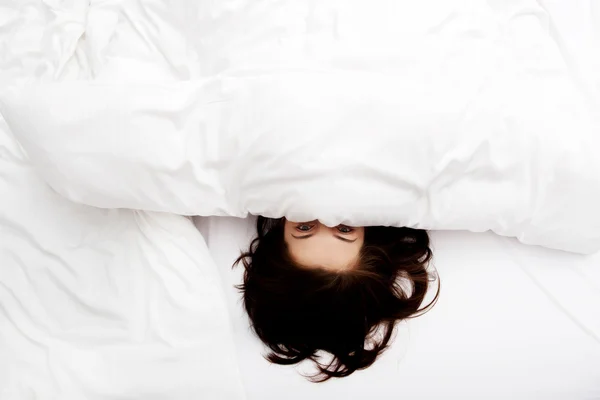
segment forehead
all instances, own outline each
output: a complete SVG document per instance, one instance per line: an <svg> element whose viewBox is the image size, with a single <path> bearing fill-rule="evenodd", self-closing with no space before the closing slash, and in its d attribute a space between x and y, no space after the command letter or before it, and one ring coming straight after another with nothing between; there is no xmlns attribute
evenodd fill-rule
<svg viewBox="0 0 600 400"><path fill-rule="evenodd" d="M285 233L285 240L291 256L297 263L310 268L320 268L340 270L352 268L357 262L363 242L359 237L354 243L348 243L337 238L334 231L329 229L322 229L312 235L311 237L303 239L297 239L293 237L291 229L286 229Z"/></svg>

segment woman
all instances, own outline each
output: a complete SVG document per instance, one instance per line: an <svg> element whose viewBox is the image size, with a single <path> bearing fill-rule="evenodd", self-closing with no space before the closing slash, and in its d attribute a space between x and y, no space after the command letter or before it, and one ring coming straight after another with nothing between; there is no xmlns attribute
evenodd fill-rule
<svg viewBox="0 0 600 400"><path fill-rule="evenodd" d="M439 285L434 299L426 307L421 306L432 278L426 268L432 255L426 231L407 228L379 227L352 227L343 225L328 227L316 221L296 223L283 219L271 219L259 217L257 221L257 236L252 242L249 250L241 255L234 265L241 262L245 268L243 284L238 287L243 293L244 305L257 335L270 349L267 359L274 363L288 365L310 359L317 365L318 373L310 378L317 383L333 377L343 377L370 366L388 345L396 322L422 314L432 307L439 295ZM323 362L319 356L322 350L332 355L331 361Z"/></svg>

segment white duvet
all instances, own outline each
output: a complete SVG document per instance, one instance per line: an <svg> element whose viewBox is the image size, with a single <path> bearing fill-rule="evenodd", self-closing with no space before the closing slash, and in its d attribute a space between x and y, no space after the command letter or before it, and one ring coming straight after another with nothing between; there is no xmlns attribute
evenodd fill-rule
<svg viewBox="0 0 600 400"><path fill-rule="evenodd" d="M600 157L600 130L598 84L594 76L584 82L569 64L552 38L545 10L534 0L502 1L428 0L417 3L392 0L299 2L290 0L275 3L264 1L201 3L180 2L186 13L176 7L161 13L159 2L144 6L134 1L119 14L109 3L91 7L84 40L77 48L96 81L12 86L2 94L2 113L43 177L57 192L76 202L107 208L130 208L183 214L245 216L249 213L298 220L318 219L327 224L412 226L425 229L487 231L519 238L522 242L588 254L600 250ZM182 18L178 47L163 42L162 35L152 46L158 46L168 63L123 51L130 37L119 29L118 15L136 15L139 21L130 25L144 42L170 18ZM202 27L190 34L193 23ZM106 42L107 29L114 32Z"/></svg>

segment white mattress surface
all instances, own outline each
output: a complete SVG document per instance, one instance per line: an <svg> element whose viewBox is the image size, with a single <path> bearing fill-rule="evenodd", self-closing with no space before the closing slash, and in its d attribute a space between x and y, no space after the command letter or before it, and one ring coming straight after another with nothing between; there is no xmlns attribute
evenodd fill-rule
<svg viewBox="0 0 600 400"><path fill-rule="evenodd" d="M479 234L464 232L432 232L434 263L441 279L441 295L438 303L428 314L400 325L393 346L371 367L345 378L320 384L309 383L297 373L296 368L271 365L260 355L266 353L259 340L252 334L238 294L231 287L241 281L242 268L230 269L233 262L254 235L254 219L212 218L196 218L196 223L204 236L222 275L235 336L236 350L248 399L325 399L336 398L359 399L366 398L389 399L544 399L577 400L600 398L600 255L583 256L526 245L489 233Z"/></svg>

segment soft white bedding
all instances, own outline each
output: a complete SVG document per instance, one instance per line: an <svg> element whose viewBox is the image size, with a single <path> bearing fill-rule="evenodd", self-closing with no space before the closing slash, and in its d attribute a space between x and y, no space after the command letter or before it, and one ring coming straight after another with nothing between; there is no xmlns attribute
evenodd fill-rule
<svg viewBox="0 0 600 400"><path fill-rule="evenodd" d="M271 365L260 356L264 349L251 332L237 293L226 289L244 387L249 400L308 399L440 399L591 400L600 398L600 255L584 256L524 245L513 239L503 238L490 233L478 234L463 232L433 232L434 262L442 283L440 301L428 314L400 325L393 346L371 367L341 380L317 385L309 383L298 374L295 368ZM241 280L241 268L230 269L232 262L247 245L254 232L253 219L211 218L196 218L196 223L206 238L227 289Z"/></svg>
<svg viewBox="0 0 600 400"><path fill-rule="evenodd" d="M192 399L244 399L225 301L218 273L203 238L188 218L176 215L126 210L105 210L70 202L49 188L40 177L0 115L0 400L50 399L75 400ZM88 2L20 1L0 2L0 89L9 83L69 78L85 69L72 54L81 34Z"/></svg>
<svg viewBox="0 0 600 400"><path fill-rule="evenodd" d="M188 12L205 28L194 33L180 28L181 35L205 68L199 77L172 75L167 83L161 73L147 82L125 83L123 74L104 76L100 81L14 86L0 94L0 108L12 130L47 183L69 200L105 208L129 208L192 215L209 215L286 217L295 221L318 219L327 225L389 225L441 230L492 231L527 243L588 254L600 250L600 157L600 115L595 84L583 68L592 62L575 63L554 40L547 12L534 0L493 1L477 0L423 0L418 2L390 0L297 2L293 0L196 3ZM141 10L128 6L104 11L115 18L131 14L143 21L168 23L168 18L151 14L158 3ZM86 26L86 45L107 28L106 21L93 21ZM165 55L171 63L196 60L191 55ZM142 37L156 46L168 37ZM112 37L117 38L129 31L118 25ZM131 68L118 57L115 63L127 71ZM169 9L173 18L189 18ZM109 52L116 46L109 42L104 50Z"/></svg>
<svg viewBox="0 0 600 400"><path fill-rule="evenodd" d="M172 215L121 210L103 210L69 202L45 186L2 120L0 124L0 399L258 399L401 398L412 399L519 399L594 400L600 397L600 254L587 257L520 245L512 239L463 232L433 233L435 263L442 280L442 298L432 312L400 328L393 348L371 368L348 378L319 385L308 384L291 368L271 366L261 358L261 345L251 334L232 284L238 283L240 270L228 269L253 232L245 220L226 219L200 222L211 252L188 219ZM203 13L198 1L129 0L11 0L0 2L0 83L88 79L117 82L174 81L200 78L225 67L226 60L205 64L201 54L223 48L223 40L206 43L202 38L213 15ZM600 91L600 12L596 0L538 0L548 14L552 36L590 103ZM235 9L241 2L223 1L227 8ZM514 3L507 0L493 0L495 6ZM231 45L243 49L247 37Z"/></svg>
<svg viewBox="0 0 600 400"><path fill-rule="evenodd" d="M72 203L60 196L43 183L6 128L4 121L0 122L0 400L51 399L79 400L86 399L244 399L219 274L202 238L188 218L174 215L124 210L105 210Z"/></svg>

